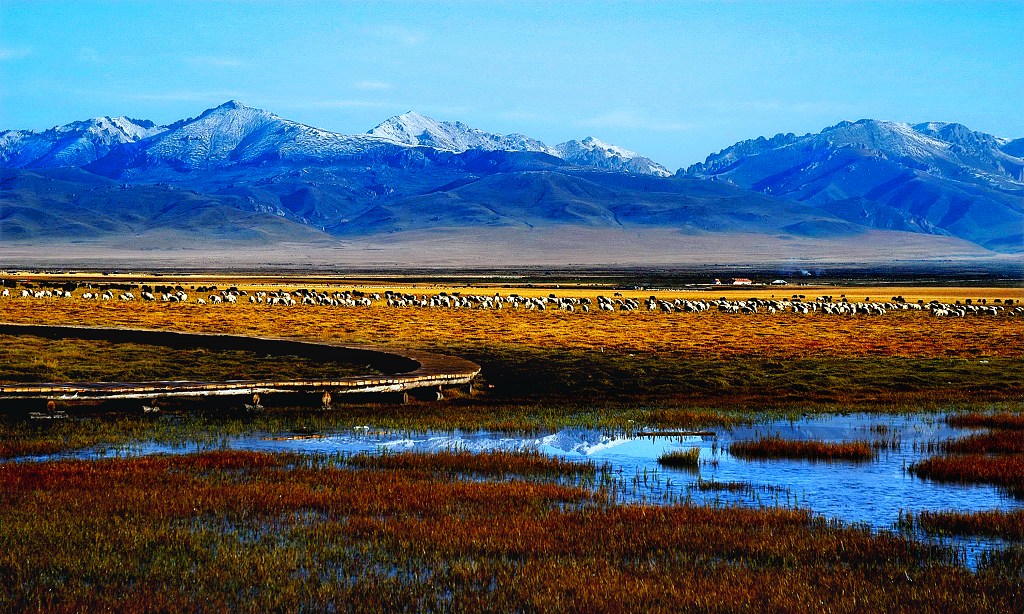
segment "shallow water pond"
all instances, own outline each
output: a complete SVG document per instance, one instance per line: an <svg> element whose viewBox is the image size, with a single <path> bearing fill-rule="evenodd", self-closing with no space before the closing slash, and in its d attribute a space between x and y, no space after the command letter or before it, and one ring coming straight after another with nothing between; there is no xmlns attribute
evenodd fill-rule
<svg viewBox="0 0 1024 614"><path fill-rule="evenodd" d="M696 435L665 434L617 435L595 430L569 429L537 436L515 436L486 432L431 432L420 434L377 430L370 426L312 436L275 433L229 438L214 447L243 450L337 453L373 452L381 450L426 452L451 449L484 450L536 450L554 456L587 460L606 466L616 480L615 495L623 501L663 502L688 500L698 503L799 506L808 508L825 517L891 529L902 511L1010 509L1024 507L1024 501L1014 499L993 486L934 483L910 475L907 466L930 455L927 445L971 432L947 426L939 416L897 416L854 414L810 417L795 421L778 421ZM727 453L730 442L755 438L774 434L789 439L811 439L829 442L884 440L893 444L894 449L881 449L876 459L867 462L787 460L744 460ZM665 451L700 447L700 468L690 471L660 467L656 459ZM146 443L127 452L110 452L99 456L119 454L186 453L211 446L172 447ZM726 490L713 483L747 483L745 488Z"/></svg>

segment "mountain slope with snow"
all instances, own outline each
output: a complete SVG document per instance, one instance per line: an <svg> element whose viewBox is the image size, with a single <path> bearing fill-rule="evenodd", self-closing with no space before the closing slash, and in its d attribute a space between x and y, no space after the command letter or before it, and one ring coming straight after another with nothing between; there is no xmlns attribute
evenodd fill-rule
<svg viewBox="0 0 1024 614"><path fill-rule="evenodd" d="M459 153L474 149L490 151L529 152L540 152L560 158L573 165L609 171L662 176L671 176L670 172L660 164L627 149L606 143L593 137L587 137L581 141L573 140L551 147L542 142L520 134L500 135L473 128L461 122L438 121L411 111L404 114L390 118L373 129L367 134L389 139L397 143L413 146L422 146Z"/></svg>
<svg viewBox="0 0 1024 614"><path fill-rule="evenodd" d="M617 146L611 145L593 137L588 137L580 141L573 140L557 145L554 149L557 156L572 164L620 172L666 176L672 175L666 168L644 156Z"/></svg>
<svg viewBox="0 0 1024 614"><path fill-rule="evenodd" d="M90 168L108 176L134 176L158 169L170 169L180 172L206 171L273 162L323 164L342 158L356 156L382 149L406 148L385 139L364 135L342 135L281 118L270 112L245 106L235 101L229 101L194 118L176 122L157 135L111 152L107 158L98 160Z"/></svg>
<svg viewBox="0 0 1024 614"><path fill-rule="evenodd" d="M902 124L869 120L840 123L814 135L780 135L741 142L674 176L649 158L591 137L550 147L526 136L490 134L458 122L441 122L412 112L391 118L365 134L343 135L282 118L270 112L232 101L163 127L147 121L105 117L40 132L12 131L0 133L0 166L10 170L0 187L0 239L25 241L57 235L87 241L96 236L121 237L141 233L173 234L186 227L196 241L221 240L235 232L262 242L274 236L316 240L329 235L347 240L438 232L472 237L486 230L499 239L525 232L561 240L582 228L586 234L672 232L681 236L764 237L768 240L846 244L858 237L937 235L936 254L967 241L996 252L1024 252L1023 140L1004 139L948 123Z"/></svg>
<svg viewBox="0 0 1024 614"><path fill-rule="evenodd" d="M163 132L166 128L147 120L137 120L124 117L112 117L106 116L75 122L40 132L13 130L0 132L0 166L18 168L33 168L67 166L83 166L103 157L118 145L136 142Z"/></svg>
<svg viewBox="0 0 1024 614"><path fill-rule="evenodd" d="M469 126L461 122L438 121L415 112L410 112L390 118L369 131L367 134L411 146L422 146L459 153L472 149L553 153L551 149L539 141L520 134L500 135L486 132Z"/></svg>
<svg viewBox="0 0 1024 614"><path fill-rule="evenodd" d="M811 203L841 218L868 226L954 236L969 239L992 249L1015 251L1024 250L1024 158L1017 156L1011 140L970 130L959 124L933 122L914 125L876 120L862 120L855 122L841 122L815 134L797 136L792 134L742 141L678 173L685 176L723 180L760 192Z"/></svg>

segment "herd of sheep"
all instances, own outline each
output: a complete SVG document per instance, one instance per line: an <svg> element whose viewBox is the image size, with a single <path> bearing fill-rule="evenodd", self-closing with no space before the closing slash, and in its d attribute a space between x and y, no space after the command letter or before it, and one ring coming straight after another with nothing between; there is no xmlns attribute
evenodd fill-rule
<svg viewBox="0 0 1024 614"><path fill-rule="evenodd" d="M195 303L204 305L233 304L246 301L253 304L289 306L306 305L349 307L370 307L376 304L394 308L554 310L569 312L589 312L593 310L615 312L651 311L669 313L694 313L713 310L726 313L747 314L792 312L801 314L852 315L876 316L899 310L926 311L938 317L995 316L1024 316L1024 307L1012 299L976 300L967 299L950 304L935 300L911 302L895 296L890 301L874 302L870 300L851 302L844 296L837 300L830 296L820 296L810 301L801 295L778 299L749 298L744 300L663 298L651 295L645 298L626 298L617 292L611 297L600 295L594 298L550 295L534 297L498 293L487 295L440 292L435 294L414 294L389 291L366 293L357 290L326 292L305 289L249 292L235 288L220 290L200 287L202 295L194 299ZM191 297L180 287L151 288L145 285L136 293L131 289L89 289L77 296L85 300L187 303ZM40 299L59 298L70 299L76 296L74 289L25 288L16 291L15 296ZM10 288L2 288L0 298L13 297Z"/></svg>

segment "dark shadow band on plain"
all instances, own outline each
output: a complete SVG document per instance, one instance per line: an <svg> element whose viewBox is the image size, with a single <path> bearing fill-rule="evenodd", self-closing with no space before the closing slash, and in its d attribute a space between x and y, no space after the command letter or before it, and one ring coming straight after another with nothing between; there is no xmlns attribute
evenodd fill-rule
<svg viewBox="0 0 1024 614"><path fill-rule="evenodd" d="M332 394L369 393L399 393L412 390L471 384L473 379L480 371L479 365L461 358L407 349L384 349L368 346L349 346L326 341L295 338L250 337L239 335L194 333L164 330L0 323L0 335L28 335L52 339L76 339L134 343L182 349L240 350L269 355L295 356L320 361L329 361L368 365L382 374L331 378L274 380L268 379L209 381L82 382L0 384L0 399L102 400L109 399L222 396L249 394L326 391Z"/></svg>

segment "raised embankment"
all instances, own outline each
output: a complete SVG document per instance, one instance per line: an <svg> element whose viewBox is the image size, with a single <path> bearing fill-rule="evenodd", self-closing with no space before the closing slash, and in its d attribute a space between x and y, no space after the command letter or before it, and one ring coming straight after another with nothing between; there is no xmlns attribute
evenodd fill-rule
<svg viewBox="0 0 1024 614"><path fill-rule="evenodd" d="M296 356L313 360L365 364L382 374L321 379L194 381L94 382L0 384L0 399L42 399L59 401L125 399L151 399L169 397L194 397L305 392L326 392L332 394L371 393L401 393L412 390L437 388L454 385L469 385L480 370L479 365L460 358L412 350L386 350L364 346L349 346L322 341L139 329L0 323L0 335L29 335L53 339L72 338L113 342L126 342L174 348L203 348L213 350L242 350L268 355Z"/></svg>

